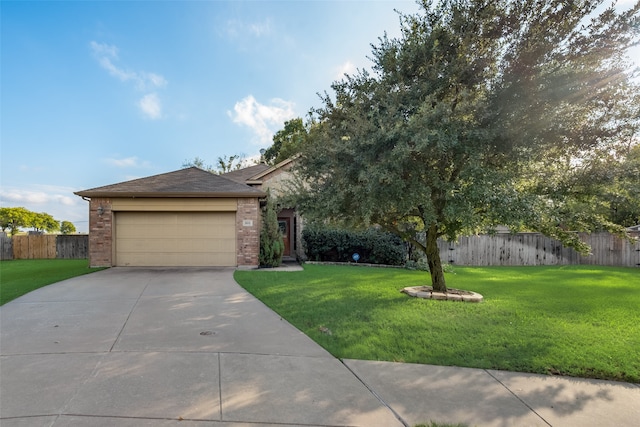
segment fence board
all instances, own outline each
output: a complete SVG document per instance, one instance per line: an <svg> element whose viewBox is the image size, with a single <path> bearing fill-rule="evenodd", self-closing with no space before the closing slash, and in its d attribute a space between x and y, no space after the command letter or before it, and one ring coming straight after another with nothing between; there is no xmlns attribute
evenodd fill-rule
<svg viewBox="0 0 640 427"><path fill-rule="evenodd" d="M0 233L0 260L9 260L13 259L13 246L12 239L4 233Z"/></svg>
<svg viewBox="0 0 640 427"><path fill-rule="evenodd" d="M467 236L462 237L456 242L439 241L440 255L443 262L460 265L481 266L501 265L506 266L565 265L577 264L640 267L640 240L632 242L608 233L579 234L581 240L591 246L591 254L584 256L572 249L563 247L561 243L537 233L520 233L514 235L506 234ZM630 234L638 240L640 233L635 232Z"/></svg>
<svg viewBox="0 0 640 427"><path fill-rule="evenodd" d="M60 259L83 259L88 257L88 235L58 235L56 241L56 257Z"/></svg>
<svg viewBox="0 0 640 427"><path fill-rule="evenodd" d="M56 235L49 235L43 234L41 235L21 235L13 237L13 255L14 259L56 259Z"/></svg>

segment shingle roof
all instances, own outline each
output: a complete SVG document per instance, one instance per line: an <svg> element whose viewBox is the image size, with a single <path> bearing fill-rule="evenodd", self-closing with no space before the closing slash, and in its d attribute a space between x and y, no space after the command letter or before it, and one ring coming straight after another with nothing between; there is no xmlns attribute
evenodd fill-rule
<svg viewBox="0 0 640 427"><path fill-rule="evenodd" d="M220 175L224 177L240 183L245 183L255 176L256 176L271 168L269 165L262 163L230 172Z"/></svg>
<svg viewBox="0 0 640 427"><path fill-rule="evenodd" d="M292 163L298 156L296 155L281 162L273 166L262 163L252 166L222 174L221 176L231 179L237 182L249 184L261 184L263 178L271 173L280 169Z"/></svg>
<svg viewBox="0 0 640 427"><path fill-rule="evenodd" d="M261 197L267 194L255 188L203 170L196 167L191 167L176 171L109 185L76 192L74 194L84 197Z"/></svg>

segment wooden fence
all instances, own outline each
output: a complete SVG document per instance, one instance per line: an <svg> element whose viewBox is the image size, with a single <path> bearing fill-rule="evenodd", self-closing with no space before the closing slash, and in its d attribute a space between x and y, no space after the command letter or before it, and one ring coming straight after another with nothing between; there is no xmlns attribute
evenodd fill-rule
<svg viewBox="0 0 640 427"><path fill-rule="evenodd" d="M13 259L13 252L12 239L4 233L0 233L0 260L8 260Z"/></svg>
<svg viewBox="0 0 640 427"><path fill-rule="evenodd" d="M44 234L42 235L19 235L12 238L4 237L0 238L2 245L1 260L14 259L84 259L88 257L88 235L52 235Z"/></svg>
<svg viewBox="0 0 640 427"><path fill-rule="evenodd" d="M632 232L632 236L636 238L635 243L608 233L579 234L580 238L591 247L591 254L583 256L571 248L563 247L561 243L537 233L528 233L485 235L462 237L456 242L439 241L440 255L443 262L457 265L480 266L524 266L547 265L569 265L578 264L635 267L640 267L640 233Z"/></svg>
<svg viewBox="0 0 640 427"><path fill-rule="evenodd" d="M577 264L640 267L640 240L633 243L608 233L580 234L581 239L591 247L592 255L582 256L573 249L563 247L561 243L537 233L520 233L515 235L507 234L485 235L462 237L456 242L439 241L440 254L442 261L456 265L483 266L501 265L506 266L565 265ZM88 235L21 235L11 238L0 234L0 255L2 260L11 259L58 258L73 259L83 259L88 257ZM633 232L632 236L639 240L640 232Z"/></svg>

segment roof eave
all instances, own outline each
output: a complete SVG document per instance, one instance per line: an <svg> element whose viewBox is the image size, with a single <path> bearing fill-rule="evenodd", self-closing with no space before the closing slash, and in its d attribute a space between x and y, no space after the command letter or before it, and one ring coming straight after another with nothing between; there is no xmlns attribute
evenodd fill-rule
<svg viewBox="0 0 640 427"><path fill-rule="evenodd" d="M260 180L265 176L283 167L297 159L300 155L296 155L294 156L286 159L258 174L253 176L246 182L252 181L256 181Z"/></svg>
<svg viewBox="0 0 640 427"><path fill-rule="evenodd" d="M81 191L73 193L81 197L94 198L100 197L113 198L255 198L265 197L268 195L262 191L242 192L177 192L173 193L169 192L99 192L92 192Z"/></svg>

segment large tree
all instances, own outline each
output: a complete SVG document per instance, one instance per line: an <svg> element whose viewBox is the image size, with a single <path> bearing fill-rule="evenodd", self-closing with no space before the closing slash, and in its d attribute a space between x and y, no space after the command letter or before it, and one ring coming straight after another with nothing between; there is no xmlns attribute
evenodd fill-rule
<svg viewBox="0 0 640 427"><path fill-rule="evenodd" d="M264 152L263 157L267 164L274 165L279 163L293 156L301 151L304 147L308 132L306 127L302 118L295 118L284 123L284 128L278 131L273 137L273 144Z"/></svg>
<svg viewBox="0 0 640 427"><path fill-rule="evenodd" d="M436 240L480 231L502 224L518 229L541 231L581 250L587 249L570 230L621 229L600 216L574 210L576 201L594 194L590 172L597 170L601 156L606 155L615 160L618 147L633 141L638 122L637 88L633 85L625 58L627 48L638 41L640 3L620 14L612 6L597 15L595 11L602 1L527 0L423 0L419 14L400 16L402 34L398 39L381 38L372 51L373 72L362 70L332 85L333 94L324 94L322 107L316 110L307 145L300 159L298 171L307 184L299 206L308 216L360 224L377 224L408 239L424 251L429 265L434 290L447 290ZM426 240L415 238L422 232Z"/></svg>

